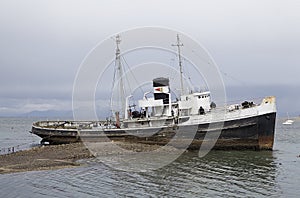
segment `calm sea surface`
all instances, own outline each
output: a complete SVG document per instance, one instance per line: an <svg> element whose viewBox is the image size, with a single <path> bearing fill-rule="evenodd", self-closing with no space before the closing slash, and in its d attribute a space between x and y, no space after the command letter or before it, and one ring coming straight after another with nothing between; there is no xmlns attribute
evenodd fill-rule
<svg viewBox="0 0 300 198"><path fill-rule="evenodd" d="M300 172L300 141L300 121L296 121L292 126L283 126L278 120L276 130L275 150L259 152L251 151L213 151L203 158L199 158L196 152L186 152L178 159L169 165L158 170L141 173L127 172L113 169L103 164L93 162L93 160L87 160L88 165L83 167L50 171L42 171L8 174L0 175L0 197L120 197L225 197L300 197L300 182L299 178ZM9 147L24 149L37 145L40 139L29 133L32 122L38 119L20 118L0 118L0 148L2 153L7 151Z"/></svg>

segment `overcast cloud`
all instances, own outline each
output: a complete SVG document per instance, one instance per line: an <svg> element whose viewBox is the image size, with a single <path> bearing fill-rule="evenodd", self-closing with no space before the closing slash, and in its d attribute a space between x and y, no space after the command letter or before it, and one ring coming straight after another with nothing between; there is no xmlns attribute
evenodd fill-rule
<svg viewBox="0 0 300 198"><path fill-rule="evenodd" d="M16 113L24 113L35 110L65 110L71 108L72 90L73 82L79 65L90 50L99 42L115 33L139 26L158 26L171 28L186 33L199 42L209 51L223 73L226 86L244 86L267 87L280 85L280 88L292 86L300 88L300 35L300 1L296 0L225 0L193 1L155 0L151 1L145 0L110 0L106 1L86 0L73 1L63 0L0 0L0 9L0 115L8 115ZM299 89L289 95L290 99L300 99ZM281 111L299 111L285 105ZM283 97L280 90L274 89L274 94ZM299 110L300 108L299 102L295 103ZM286 98L278 98L281 99L286 102Z"/></svg>

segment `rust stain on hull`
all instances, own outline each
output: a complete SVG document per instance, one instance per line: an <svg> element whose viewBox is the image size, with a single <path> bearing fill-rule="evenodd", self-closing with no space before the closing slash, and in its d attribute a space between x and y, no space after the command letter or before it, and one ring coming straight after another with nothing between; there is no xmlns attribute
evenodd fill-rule
<svg viewBox="0 0 300 198"><path fill-rule="evenodd" d="M258 142L260 151L261 150L272 150L274 142L274 136L263 136L259 137Z"/></svg>

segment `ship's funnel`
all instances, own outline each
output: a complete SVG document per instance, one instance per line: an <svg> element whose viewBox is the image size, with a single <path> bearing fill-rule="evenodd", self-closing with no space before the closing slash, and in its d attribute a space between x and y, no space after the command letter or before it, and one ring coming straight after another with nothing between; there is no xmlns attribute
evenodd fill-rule
<svg viewBox="0 0 300 198"><path fill-rule="evenodd" d="M157 78L153 79L154 97L155 100L158 100L163 99L163 103L166 104L168 104L170 99L169 97L170 95L169 83L169 79L167 78L159 77L161 78Z"/></svg>

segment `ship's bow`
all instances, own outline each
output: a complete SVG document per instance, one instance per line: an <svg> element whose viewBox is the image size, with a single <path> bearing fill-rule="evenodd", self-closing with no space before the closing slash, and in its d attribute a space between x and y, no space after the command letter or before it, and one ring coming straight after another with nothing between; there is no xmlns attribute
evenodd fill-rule
<svg viewBox="0 0 300 198"><path fill-rule="evenodd" d="M276 106L275 97L271 96L273 97L268 97L263 100L261 105L264 107L264 111L266 111L266 114L259 116L258 123L258 139L259 149L262 150L273 150L275 132L276 116Z"/></svg>

